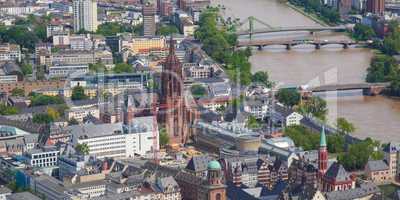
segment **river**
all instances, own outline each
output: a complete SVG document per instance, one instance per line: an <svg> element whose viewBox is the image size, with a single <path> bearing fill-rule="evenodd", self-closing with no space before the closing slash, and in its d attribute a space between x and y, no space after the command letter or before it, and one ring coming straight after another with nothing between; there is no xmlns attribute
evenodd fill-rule
<svg viewBox="0 0 400 200"><path fill-rule="evenodd" d="M319 50L315 50L312 46L303 45L292 48L289 52L282 46L275 46L267 47L262 50L254 50L251 59L252 67L253 72L264 70L268 71L272 80L283 85L314 85L332 83L359 83L364 82L367 68L373 55L372 51L368 49L356 48L342 49L341 46L333 45L326 46ZM354 136L361 138L371 137L386 142L393 141L400 142L400 101L380 96L371 97L362 95L360 91L332 93L321 95L327 99L329 111L328 118L329 122L333 125L337 117L344 117L354 124L356 129ZM226 17L237 18L241 21L249 16L253 16L262 21L274 27L313 26L320 26L316 22L289 7L285 3L281 3L276 0L212 0L213 5L224 5L223 13ZM302 32L281 34L266 34L258 37L274 39L286 38L331 40L329 39L350 39L343 33L338 33L324 32L312 35ZM263 28L263 25L256 23L255 28Z"/></svg>

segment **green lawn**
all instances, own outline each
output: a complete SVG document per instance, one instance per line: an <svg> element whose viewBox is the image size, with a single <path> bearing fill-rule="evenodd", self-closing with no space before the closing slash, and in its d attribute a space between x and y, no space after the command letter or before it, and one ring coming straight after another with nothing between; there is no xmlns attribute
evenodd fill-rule
<svg viewBox="0 0 400 200"><path fill-rule="evenodd" d="M400 190L400 187L392 184L387 184L389 185L382 185L378 187L381 189L381 190L384 197L384 199L393 199L393 195L399 188Z"/></svg>

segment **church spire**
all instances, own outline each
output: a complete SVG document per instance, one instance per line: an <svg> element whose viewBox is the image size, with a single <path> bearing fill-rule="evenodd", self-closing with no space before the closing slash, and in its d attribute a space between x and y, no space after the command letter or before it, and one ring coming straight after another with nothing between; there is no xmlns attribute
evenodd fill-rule
<svg viewBox="0 0 400 200"><path fill-rule="evenodd" d="M322 129L320 136L320 147L326 147L327 145L326 141L325 126L323 126Z"/></svg>
<svg viewBox="0 0 400 200"><path fill-rule="evenodd" d="M327 144L326 140L325 127L323 126L321 131L320 138L320 145L318 153L318 163L319 177L322 178L322 177L325 173L327 171L328 165L328 157Z"/></svg>
<svg viewBox="0 0 400 200"><path fill-rule="evenodd" d="M175 40L173 38L172 34L171 34L169 42L169 55L174 55L175 53Z"/></svg>

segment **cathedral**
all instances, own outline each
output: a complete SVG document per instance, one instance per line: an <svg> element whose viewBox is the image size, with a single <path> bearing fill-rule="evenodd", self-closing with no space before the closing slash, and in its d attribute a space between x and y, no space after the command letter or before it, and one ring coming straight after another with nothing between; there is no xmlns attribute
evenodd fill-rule
<svg viewBox="0 0 400 200"><path fill-rule="evenodd" d="M160 122L165 123L166 130L172 147L181 146L185 144L191 133L191 125L195 120L197 115L196 108L192 108L195 104L190 103L184 92L184 78L181 63L175 53L175 42L171 37L169 47L169 53L163 65L161 77L161 90L159 110L159 118Z"/></svg>

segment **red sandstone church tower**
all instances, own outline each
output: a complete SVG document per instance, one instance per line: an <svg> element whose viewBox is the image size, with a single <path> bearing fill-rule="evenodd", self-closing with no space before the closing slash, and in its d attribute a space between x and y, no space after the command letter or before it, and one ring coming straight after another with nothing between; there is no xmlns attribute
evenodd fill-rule
<svg viewBox="0 0 400 200"><path fill-rule="evenodd" d="M170 145L173 146L181 145L186 142L187 136L188 131L185 130L186 125L185 108L185 104L183 92L183 81L182 66L178 58L175 53L175 42L171 37L169 50L169 54L164 63L161 76L162 85L160 103L161 101L160 112L160 120L165 123L167 133L170 139Z"/></svg>
<svg viewBox="0 0 400 200"><path fill-rule="evenodd" d="M328 166L328 156L327 145L326 140L325 129L323 126L320 136L320 145L318 155L318 171L319 181L324 176L327 170Z"/></svg>

